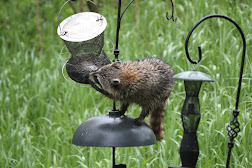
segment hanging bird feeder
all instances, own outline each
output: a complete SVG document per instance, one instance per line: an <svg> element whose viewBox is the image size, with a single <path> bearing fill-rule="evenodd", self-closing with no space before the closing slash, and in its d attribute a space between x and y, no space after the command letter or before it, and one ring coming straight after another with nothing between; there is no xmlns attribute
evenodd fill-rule
<svg viewBox="0 0 252 168"><path fill-rule="evenodd" d="M197 71L185 71L187 72L182 72L173 76L174 80L183 80L185 85L186 96L182 110L181 115L184 131L183 137L181 142L180 151L180 155L183 167L195 167L198 159L199 154L199 150L198 141L196 133L200 120L201 115L200 114L200 105L198 96L203 81L204 82L214 82L214 81L211 77L204 73Z"/></svg>
<svg viewBox="0 0 252 168"><path fill-rule="evenodd" d="M106 28L107 24L105 17L98 13L90 12L81 12L83 13L78 13L71 16L62 21L59 25L57 31L59 37L63 40L65 44L72 56L66 63L66 69L68 74L71 79L77 82L81 83L88 84L88 77L89 73L98 70L102 66L111 63L111 62L105 53L103 49L104 43L104 32ZM69 0L62 6L61 11L65 4L71 0ZM58 17L59 18L61 10Z"/></svg>

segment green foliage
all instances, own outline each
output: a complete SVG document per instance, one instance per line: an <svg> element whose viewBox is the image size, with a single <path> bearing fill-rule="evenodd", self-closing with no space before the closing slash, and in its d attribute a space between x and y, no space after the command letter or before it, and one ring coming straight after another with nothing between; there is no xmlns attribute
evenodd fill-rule
<svg viewBox="0 0 252 168"><path fill-rule="evenodd" d="M79 147L71 144L71 139L75 131L80 124L89 118L107 113L112 106L112 102L90 88L82 88L74 86L65 81L61 73L62 63L59 53L64 44L56 34L58 13L64 1L56 0L40 1L39 21L43 36L43 43L40 47L38 31L36 25L36 1L22 0L24 1L6 0L0 2L0 127L0 167L86 167L90 168L97 167L112 167L111 148L103 148ZM244 168L252 167L251 115L252 107L252 89L251 84L252 64L251 49L252 43L252 1L248 0L215 0L175 1L175 11L174 16L178 18L176 23L165 19L165 12L171 13L171 4L167 1L140 0L138 12L135 13L134 2L123 17L120 34L120 60L124 61L152 57L161 58L170 63L176 72L189 70L190 66L185 56L184 47L185 38L192 27L198 20L207 15L216 13L227 15L238 23L244 32L247 43L247 55L245 65L239 109L240 109L239 121L241 125L241 132L236 139L231 159L231 167ZM242 49L242 43L240 35L233 25L222 19L211 19L199 26L195 31L189 43L190 55L196 60L198 56L197 46L202 46L203 58L199 70L208 74L215 79L215 83L204 83L200 92L201 110L201 120L198 130L198 137L200 149L200 154L197 166L202 168L219 167L225 167L227 152L227 142L229 141L225 127L232 118L232 112L234 108ZM116 148L116 163L126 163L128 167L139 168L161 168L171 165L181 165L179 155L179 147L183 132L181 124L180 113L185 95L182 82L178 81L173 90L168 102L165 122L165 139L161 142L152 146L133 148ZM115 42L117 11L117 1L110 0L100 3L101 14L105 16L108 22L108 26L105 32L105 36ZM134 104L127 113L129 115L138 116L141 109ZM63 10L60 21L72 14L71 8L67 5ZM43 51L38 52L41 46Z"/></svg>

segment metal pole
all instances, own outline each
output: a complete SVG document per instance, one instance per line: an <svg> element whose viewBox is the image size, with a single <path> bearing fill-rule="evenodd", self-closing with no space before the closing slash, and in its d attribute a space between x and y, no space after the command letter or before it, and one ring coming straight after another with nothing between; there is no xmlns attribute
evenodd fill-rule
<svg viewBox="0 0 252 168"><path fill-rule="evenodd" d="M112 147L112 155L113 159L112 157L113 168L115 168L116 167L115 162L115 147Z"/></svg>
<svg viewBox="0 0 252 168"><path fill-rule="evenodd" d="M114 61L117 60L118 62L119 58L118 60L119 52L118 46L119 40L119 32L120 28L121 16L121 0L118 0L118 12L117 25L116 40L116 44L114 52L115 57Z"/></svg>

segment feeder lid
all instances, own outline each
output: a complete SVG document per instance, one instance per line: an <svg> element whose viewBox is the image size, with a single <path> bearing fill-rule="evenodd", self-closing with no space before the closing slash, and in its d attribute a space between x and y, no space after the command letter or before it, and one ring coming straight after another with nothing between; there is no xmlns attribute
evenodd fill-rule
<svg viewBox="0 0 252 168"><path fill-rule="evenodd" d="M213 79L208 75L202 72L198 71L184 71L186 72L182 72L177 74L173 76L173 79L178 80L193 81L199 81L214 82L214 79Z"/></svg>
<svg viewBox="0 0 252 168"><path fill-rule="evenodd" d="M81 12L83 13L78 13L71 16L62 21L58 27L57 32L58 34L62 39L66 41L77 42L81 42L89 40L94 38L103 33L107 25L107 22L105 18L101 15L97 13L91 12Z"/></svg>
<svg viewBox="0 0 252 168"><path fill-rule="evenodd" d="M89 119L80 125L76 131L73 137L72 143L79 146L105 147L124 147L143 146L152 145L156 143L156 138L151 128L145 123L140 126L135 125L134 122L135 118L130 116L121 115L111 115L107 115L97 116Z"/></svg>

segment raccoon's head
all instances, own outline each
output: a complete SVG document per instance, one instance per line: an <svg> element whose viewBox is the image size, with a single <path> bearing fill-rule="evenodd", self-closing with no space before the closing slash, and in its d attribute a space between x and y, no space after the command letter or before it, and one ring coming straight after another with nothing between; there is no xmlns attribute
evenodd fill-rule
<svg viewBox="0 0 252 168"><path fill-rule="evenodd" d="M116 63L109 64L102 67L97 71L95 72L91 72L89 75L89 79L93 82L99 85L100 85L101 88L111 94L115 94L115 92L119 87L120 89L121 81L121 62L114 62Z"/></svg>

